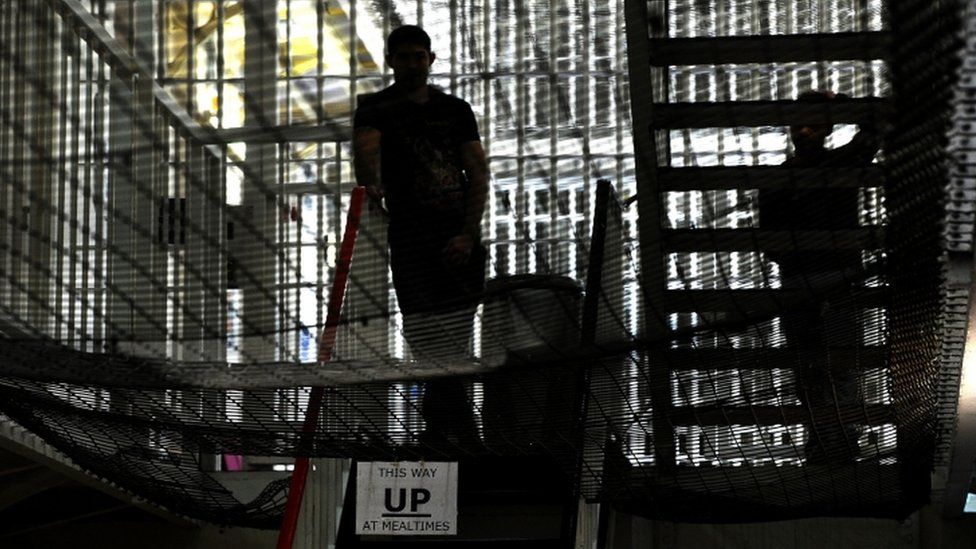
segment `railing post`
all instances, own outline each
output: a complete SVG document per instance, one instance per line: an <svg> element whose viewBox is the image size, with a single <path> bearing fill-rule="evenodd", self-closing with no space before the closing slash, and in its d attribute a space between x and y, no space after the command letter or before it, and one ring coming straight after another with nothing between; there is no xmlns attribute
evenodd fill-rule
<svg viewBox="0 0 976 549"><path fill-rule="evenodd" d="M245 176L242 182L242 201L240 211L247 224L235 223L235 236L230 253L236 257L241 295L244 333L240 339L242 359L247 362L277 360L281 342L277 340L279 300L280 294L276 288L276 271L283 249L267 250L266 242L279 247L277 192L278 181L277 144L247 143ZM260 0L244 0L243 5L245 32L245 69L244 74L245 126L254 129L273 127L277 122L276 80L277 76L277 3ZM264 413L276 406L276 392L271 390L256 390L247 392L243 403L243 414ZM293 401L288 404L297 412L298 403ZM279 407L276 412L286 412Z"/></svg>

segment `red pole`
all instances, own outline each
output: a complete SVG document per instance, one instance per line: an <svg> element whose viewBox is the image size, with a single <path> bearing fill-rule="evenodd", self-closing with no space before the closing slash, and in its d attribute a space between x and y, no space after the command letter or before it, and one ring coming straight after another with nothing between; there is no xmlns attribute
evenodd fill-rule
<svg viewBox="0 0 976 549"><path fill-rule="evenodd" d="M320 339L319 362L324 363L330 362L337 335L337 330L355 242L358 232L365 192L365 188L357 185L352 192L345 230L336 266L336 271L330 294L325 325ZM292 475L282 524L277 543L277 549L292 549L309 468L309 458L297 456ZM309 439L315 430L321 407L321 401L324 391L323 387L313 387L310 396L302 431L301 443Z"/></svg>

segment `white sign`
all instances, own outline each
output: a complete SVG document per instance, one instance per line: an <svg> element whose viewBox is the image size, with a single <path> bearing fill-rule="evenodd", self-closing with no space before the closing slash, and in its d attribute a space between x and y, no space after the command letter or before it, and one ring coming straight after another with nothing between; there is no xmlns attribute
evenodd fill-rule
<svg viewBox="0 0 976 549"><path fill-rule="evenodd" d="M457 535L457 505L458 463L452 462L359 462L358 466L356 510L356 535Z"/></svg>

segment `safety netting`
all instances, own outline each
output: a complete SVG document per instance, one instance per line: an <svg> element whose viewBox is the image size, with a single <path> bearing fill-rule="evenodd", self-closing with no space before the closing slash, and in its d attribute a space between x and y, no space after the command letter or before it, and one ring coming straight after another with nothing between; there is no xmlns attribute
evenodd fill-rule
<svg viewBox="0 0 976 549"><path fill-rule="evenodd" d="M94 474L174 511L219 523L278 527L288 479L274 481L254 499L240 502L218 472L307 456L365 460L462 459L472 456L545 456L564 469L584 497L646 516L684 520L761 520L816 515L904 517L926 500L935 439L937 365L942 343L947 166L945 154L960 18L952 2L751 1L627 1L306 2L17 0L0 4L0 256L0 410ZM471 103L490 173L479 242L465 260L447 258L446 207L398 209L388 188L387 210L358 194L352 130L356 109L393 80L382 58L386 33L404 23L421 23L435 40L431 82ZM469 203L473 166L465 163L461 210ZM310 429L304 425L312 394L320 412ZM801 133L822 133L823 149ZM463 300L443 300L461 284Z"/></svg>

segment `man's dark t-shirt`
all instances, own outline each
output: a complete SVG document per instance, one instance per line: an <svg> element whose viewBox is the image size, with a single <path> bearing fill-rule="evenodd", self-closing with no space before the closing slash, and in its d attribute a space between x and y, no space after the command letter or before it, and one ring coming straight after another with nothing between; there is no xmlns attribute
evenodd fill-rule
<svg viewBox="0 0 976 549"><path fill-rule="evenodd" d="M354 121L355 128L369 127L380 131L381 180L390 216L389 240L394 284L401 310L405 313L446 311L471 305L476 302L483 288L486 253L481 245L477 244L468 263L461 266L454 266L445 261L444 249L450 239L460 234L464 227L469 184L464 174L461 158L461 144L480 139L474 115L468 103L431 87L428 102L420 104L411 101L394 85L377 93L361 97Z"/></svg>

